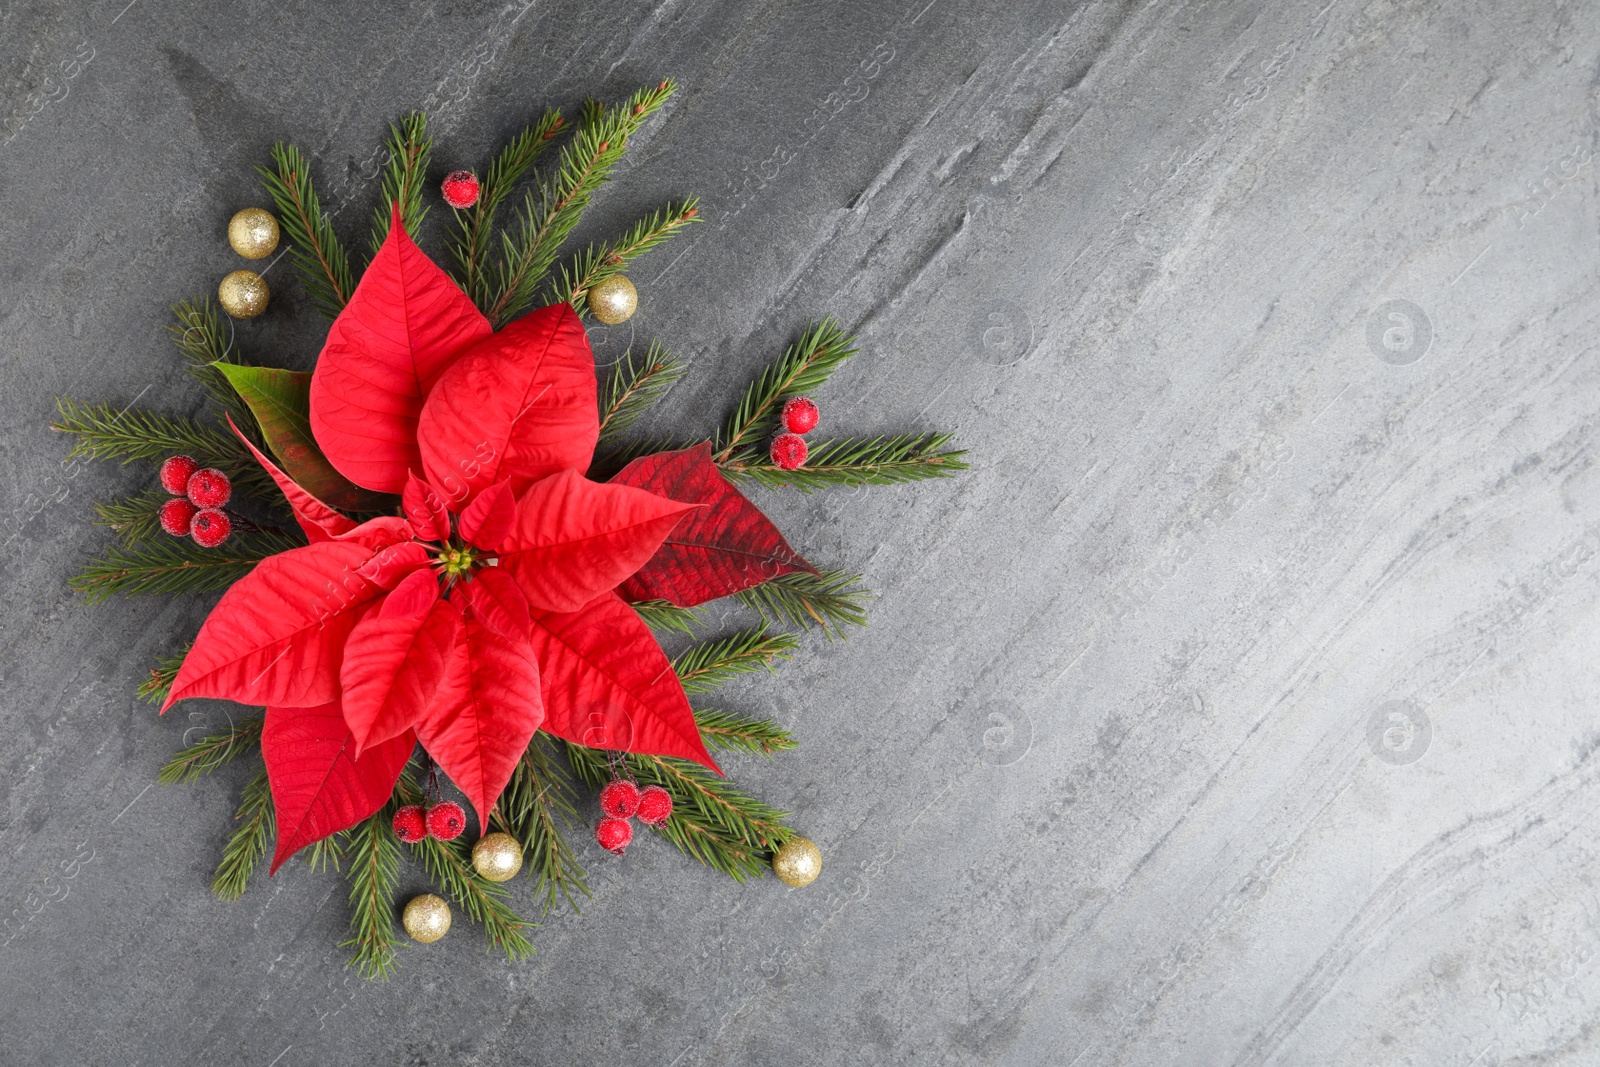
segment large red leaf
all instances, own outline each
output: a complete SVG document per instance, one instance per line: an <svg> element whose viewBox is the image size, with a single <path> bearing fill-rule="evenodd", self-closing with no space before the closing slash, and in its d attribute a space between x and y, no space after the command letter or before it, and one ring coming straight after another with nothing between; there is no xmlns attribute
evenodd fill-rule
<svg viewBox="0 0 1600 1067"><path fill-rule="evenodd" d="M652 557L664 538L686 512L697 507L628 486L592 482L573 470L565 470L533 485L518 499L513 524L500 543L499 564L515 578L535 610L573 612L604 592L610 591Z"/></svg>
<svg viewBox="0 0 1600 1067"><path fill-rule="evenodd" d="M409 733L370 749L356 759L354 742L337 701L314 707L299 708L272 706L267 709L261 741L277 821L277 844L270 870L273 874L284 861L301 848L350 827L376 813L388 801L399 776L414 749L415 737Z"/></svg>
<svg viewBox="0 0 1600 1067"><path fill-rule="evenodd" d="M492 333L490 325L460 288L412 242L400 221L397 207L389 234L331 328L312 377L310 399L311 426L318 444L337 470L359 486L394 494L403 491L408 471L423 469L417 446L417 420L430 388L456 355Z"/></svg>
<svg viewBox="0 0 1600 1067"><path fill-rule="evenodd" d="M538 309L467 351L443 373L423 407L416 434L427 479L446 495L452 508L459 511L479 492L501 479L509 479L515 493L544 476L566 469L587 469L599 436L593 357L581 322L567 303Z"/></svg>
<svg viewBox="0 0 1600 1067"><path fill-rule="evenodd" d="M480 817L480 829L486 832L489 814L544 717L538 664L527 638L502 633L478 610L479 601L494 592L503 597L507 589L477 579L460 587L466 613L455 644L449 676L428 714L417 723L417 734L424 747L472 804ZM491 611L499 612L504 605L496 603ZM525 604L519 606L526 618Z"/></svg>
<svg viewBox="0 0 1600 1067"><path fill-rule="evenodd" d="M711 459L709 442L686 449L655 454L633 461L609 482L638 487L675 500L706 505L683 519L666 537L659 550L618 591L631 602L659 599L686 607L736 593L781 575L797 571L815 572L815 568L796 553L773 523L720 473Z"/></svg>
<svg viewBox="0 0 1600 1067"><path fill-rule="evenodd" d="M669 660L637 613L613 593L604 594L575 613L533 613L532 645L538 658L546 715L543 728L559 737L593 747L691 759L722 773L704 747L686 696Z"/></svg>
<svg viewBox="0 0 1600 1067"><path fill-rule="evenodd" d="M355 609L382 594L383 590L358 572L379 549L349 541L326 541L270 556L230 587L206 619L174 682L163 711L177 700L190 697L224 698L248 704L309 707L335 700L339 694L339 673L345 642L355 621Z"/></svg>
<svg viewBox="0 0 1600 1067"><path fill-rule="evenodd" d="M446 674L461 624L459 608L439 598L436 576L427 570L417 570L404 579L383 602L381 608L365 616L354 626L347 641L340 673L341 700L346 721L356 741L356 754L411 730L430 706Z"/></svg>
<svg viewBox="0 0 1600 1067"><path fill-rule="evenodd" d="M312 543L327 540L355 529L356 522L315 497L289 477L257 449L232 421L231 416L225 416L231 429L274 481L289 503L295 519Z"/></svg>

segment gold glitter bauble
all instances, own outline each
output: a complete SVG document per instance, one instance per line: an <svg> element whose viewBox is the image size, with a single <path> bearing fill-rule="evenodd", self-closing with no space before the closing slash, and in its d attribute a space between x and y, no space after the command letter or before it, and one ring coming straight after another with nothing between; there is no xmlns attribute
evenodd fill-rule
<svg viewBox="0 0 1600 1067"><path fill-rule="evenodd" d="M272 253L277 247L280 237L279 224L272 214L261 208L246 208L236 213L229 222L228 237L230 245L239 255L252 260L264 258Z"/></svg>
<svg viewBox="0 0 1600 1067"><path fill-rule="evenodd" d="M621 274L614 274L590 288L587 297L590 310L599 321L607 325L617 325L629 319L637 310L638 302L637 290L628 278Z"/></svg>
<svg viewBox="0 0 1600 1067"><path fill-rule="evenodd" d="M432 943L444 937L449 931L451 924L451 912L447 902L435 894L423 894L411 899L403 911L403 925L408 935L420 943Z"/></svg>
<svg viewBox="0 0 1600 1067"><path fill-rule="evenodd" d="M791 887L804 887L816 880L822 870L822 855L815 842L800 836L793 836L773 856L772 867L779 879Z"/></svg>
<svg viewBox="0 0 1600 1067"><path fill-rule="evenodd" d="M240 269L227 274L221 281L218 291L219 302L225 311L234 318L245 319L254 318L266 310L270 294L267 284L261 276L252 271Z"/></svg>
<svg viewBox="0 0 1600 1067"><path fill-rule="evenodd" d="M509 834L497 832L485 836L475 843L472 852L472 862L477 872L487 880L498 883L508 881L520 871L523 863L523 851L517 840Z"/></svg>

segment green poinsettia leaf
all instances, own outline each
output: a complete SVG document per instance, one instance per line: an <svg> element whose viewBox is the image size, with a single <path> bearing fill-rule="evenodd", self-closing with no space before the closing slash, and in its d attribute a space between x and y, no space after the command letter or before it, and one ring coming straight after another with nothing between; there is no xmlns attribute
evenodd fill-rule
<svg viewBox="0 0 1600 1067"><path fill-rule="evenodd" d="M312 434L309 418L310 373L218 362L213 364L228 380L254 416L269 448L295 482L324 503L347 512L363 512L388 509L393 498L361 488L339 473L327 459Z"/></svg>

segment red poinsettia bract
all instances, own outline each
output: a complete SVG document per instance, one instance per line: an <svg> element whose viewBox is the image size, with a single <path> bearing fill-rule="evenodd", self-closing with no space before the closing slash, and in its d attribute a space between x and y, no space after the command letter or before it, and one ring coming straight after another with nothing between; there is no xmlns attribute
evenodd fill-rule
<svg viewBox="0 0 1600 1067"><path fill-rule="evenodd" d="M312 378L310 420L317 443L340 474L368 490L400 494L400 514L357 523L302 489L259 451L256 456L284 492L310 544L268 558L226 592L201 628L166 701L208 696L267 706L262 742L280 830L272 870L300 848L369 817L384 804L418 740L471 801L482 826L537 729L586 745L693 759L715 769L671 664L644 623L615 590L648 562L686 515L717 509L715 501L626 482L596 483L585 477L599 434L594 363L581 322L565 303L537 310L495 334L471 301L410 239L399 219L333 326ZM806 564L795 555L703 591L732 590ZM765 531L768 555L794 555L774 530Z"/></svg>

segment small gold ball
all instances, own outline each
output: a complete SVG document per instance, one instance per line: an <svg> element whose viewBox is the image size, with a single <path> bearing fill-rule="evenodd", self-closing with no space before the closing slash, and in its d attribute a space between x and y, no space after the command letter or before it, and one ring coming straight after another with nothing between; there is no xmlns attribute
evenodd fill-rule
<svg viewBox="0 0 1600 1067"><path fill-rule="evenodd" d="M820 875L822 867L822 855L816 844L805 837L793 836L773 855L772 866L779 879L789 886L797 888L807 886Z"/></svg>
<svg viewBox="0 0 1600 1067"><path fill-rule="evenodd" d="M227 274L219 284L218 297L224 310L232 317L242 319L254 318L266 310L270 294L267 284L261 276L252 271L240 269Z"/></svg>
<svg viewBox="0 0 1600 1067"><path fill-rule="evenodd" d="M607 325L617 325L629 319L637 311L638 295L636 288L628 278L621 274L614 274L589 289L587 298L590 310L599 321Z"/></svg>
<svg viewBox="0 0 1600 1067"><path fill-rule="evenodd" d="M475 843L472 852L472 862L478 873L487 880L498 883L508 881L520 871L523 863L523 851L518 841L509 834L497 832L485 836Z"/></svg>
<svg viewBox="0 0 1600 1067"><path fill-rule="evenodd" d="M403 925L408 935L418 942L426 944L438 941L448 933L451 925L451 912L447 902L435 894L421 894L408 901L403 913Z"/></svg>
<svg viewBox="0 0 1600 1067"><path fill-rule="evenodd" d="M261 259L271 254L277 247L280 237L279 224L272 214L261 208L246 208L236 213L229 222L228 233L229 243L238 254L248 259Z"/></svg>

